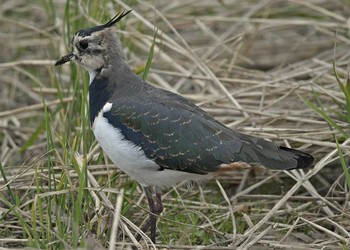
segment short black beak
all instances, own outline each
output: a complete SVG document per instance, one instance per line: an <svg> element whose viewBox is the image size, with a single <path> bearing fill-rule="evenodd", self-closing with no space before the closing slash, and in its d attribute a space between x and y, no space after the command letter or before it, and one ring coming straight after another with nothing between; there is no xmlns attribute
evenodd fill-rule
<svg viewBox="0 0 350 250"><path fill-rule="evenodd" d="M68 53L70 54L65 55L58 60L56 61L55 66L58 66L63 64L69 61L71 61L74 56L74 54L72 53Z"/></svg>

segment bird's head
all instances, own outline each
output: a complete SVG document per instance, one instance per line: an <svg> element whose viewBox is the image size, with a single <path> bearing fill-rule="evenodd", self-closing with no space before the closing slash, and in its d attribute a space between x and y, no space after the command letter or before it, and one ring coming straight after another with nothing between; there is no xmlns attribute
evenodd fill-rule
<svg viewBox="0 0 350 250"><path fill-rule="evenodd" d="M81 31L76 32L71 42L71 49L70 53L60 58L55 64L55 66L61 65L67 62L72 61L78 63L84 67L90 74L94 74L103 68L109 66L108 64L116 60L124 60L124 54L115 30L116 29L114 25L130 12L131 10L119 13L108 22L102 25L97 26L80 30Z"/></svg>

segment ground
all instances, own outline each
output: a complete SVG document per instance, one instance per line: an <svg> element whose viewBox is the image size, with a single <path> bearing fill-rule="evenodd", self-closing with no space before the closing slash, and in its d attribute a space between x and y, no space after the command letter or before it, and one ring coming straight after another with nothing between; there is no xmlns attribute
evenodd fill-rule
<svg viewBox="0 0 350 250"><path fill-rule="evenodd" d="M301 249L348 249L350 237L349 186L350 85L347 80L350 48L348 14L350 10L350 2L345 0L301 1L297 0L203 1L106 1L51 1L4 0L0 8L0 71L1 75L0 114L0 246L4 248L79 249L128 249L135 244L138 248L181 249ZM164 210L158 222L157 246L153 246L146 235L140 243L134 242L134 236L147 216L147 202L139 186L118 170L103 153L95 141L90 128L87 105L88 74L72 63L60 68L53 67L54 61L69 51L69 42L76 30L106 22L119 11L129 9L134 11L118 24L119 34L129 62L134 70L153 84L185 96L231 128L313 154L318 161L314 168L287 172L259 169L238 171L204 183L184 183L163 192ZM117 227L110 226L115 222L119 222Z"/></svg>

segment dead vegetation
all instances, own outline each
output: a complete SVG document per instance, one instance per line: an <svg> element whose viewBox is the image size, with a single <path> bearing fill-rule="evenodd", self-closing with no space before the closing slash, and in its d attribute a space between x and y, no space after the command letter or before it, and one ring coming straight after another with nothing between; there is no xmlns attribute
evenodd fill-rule
<svg viewBox="0 0 350 250"><path fill-rule="evenodd" d="M22 0L13 0L1 3L0 64L1 81L0 102L0 246L7 248L29 247L51 249L81 248L98 249L107 248L114 240L116 249L129 248L135 244L140 248L195 249L343 249L349 248L350 232L349 191L344 170L339 159L338 141L346 164L349 158L349 105L334 75L333 63L342 82L346 83L350 49L348 16L350 5L348 1L315 0L309 1L290 0L234 1L113 1L52 1L30 2ZM158 28L152 66L147 78L151 83L183 95L232 128L312 153L318 159L314 169L277 172L244 170L198 185L180 185L164 194L165 209L158 224L160 245L153 247L146 235L140 245L133 236L147 216L147 205L140 188L111 164L98 147L89 129L86 107L87 77L83 71L75 66L65 66L62 70L53 67L53 62L68 50L70 37L77 29L103 22L119 10L131 8L135 10L120 24L120 34L128 59L136 72L143 72L156 30ZM120 217L119 226L112 227L113 220ZM114 207L120 208L117 216L113 217ZM321 117L313 108L328 116Z"/></svg>

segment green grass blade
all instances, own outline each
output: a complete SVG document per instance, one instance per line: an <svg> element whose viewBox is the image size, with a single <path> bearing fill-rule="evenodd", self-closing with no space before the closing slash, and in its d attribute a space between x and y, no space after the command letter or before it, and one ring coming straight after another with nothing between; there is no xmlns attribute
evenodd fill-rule
<svg viewBox="0 0 350 250"><path fill-rule="evenodd" d="M0 162L0 171L6 185L6 186L8 193L11 198L13 204L15 204L15 197L13 192L12 191L11 187L8 182L4 168L1 161Z"/></svg>
<svg viewBox="0 0 350 250"><path fill-rule="evenodd" d="M148 55L147 61L144 69L143 76L142 75L143 80L146 80L151 67L154 55L154 47L155 45L158 32L158 29L157 29L154 34L154 35L152 43L149 54Z"/></svg>
<svg viewBox="0 0 350 250"><path fill-rule="evenodd" d="M347 79L345 84L343 84L336 70L335 60L333 60L333 72L337 82L343 93L345 97L346 103L345 107L347 120L350 128L350 80L348 79Z"/></svg>
<svg viewBox="0 0 350 250"><path fill-rule="evenodd" d="M348 137L347 133L341 127L327 114L321 109L319 108L314 104L305 98L299 95L298 95L299 97L306 105L317 113L325 120L335 129L337 130L346 138Z"/></svg>
<svg viewBox="0 0 350 250"><path fill-rule="evenodd" d="M26 142L26 143L21 146L20 151L22 152L26 151L29 147L35 143L39 137L45 130L45 122L42 122L35 130Z"/></svg>
<svg viewBox="0 0 350 250"><path fill-rule="evenodd" d="M348 187L348 190L350 190L350 176L349 169L345 161L344 156L337 139L335 137L338 152L340 161L341 162L341 166L342 166L345 178L346 183Z"/></svg>

